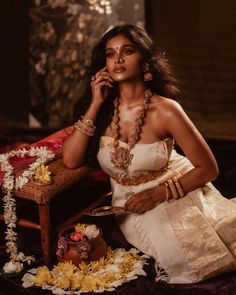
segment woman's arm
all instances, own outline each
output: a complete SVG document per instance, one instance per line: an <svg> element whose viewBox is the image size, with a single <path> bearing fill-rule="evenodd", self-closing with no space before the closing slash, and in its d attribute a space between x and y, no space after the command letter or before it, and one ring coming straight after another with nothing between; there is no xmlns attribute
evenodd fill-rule
<svg viewBox="0 0 236 295"><path fill-rule="evenodd" d="M215 158L208 145L202 136L178 103L174 101L169 100L166 106L165 125L168 132L172 136L183 151L185 155L190 161L194 167L194 168L179 178L179 180L183 188L185 193L192 191L208 182L213 180L217 177L219 172L217 164Z"/></svg>
<svg viewBox="0 0 236 295"><path fill-rule="evenodd" d="M181 148L186 156L195 167L183 175L178 179L182 187L185 194L202 186L206 183L215 179L218 175L218 167L215 158L206 142L197 129L183 110L181 106L177 102L170 100L166 100L162 105L158 112L159 118L165 133L174 138L177 143ZM159 186L152 188L131 196L125 205L126 209L138 213L143 213L155 207L159 203L166 199L166 189L165 185L159 185Z"/></svg>
<svg viewBox="0 0 236 295"><path fill-rule="evenodd" d="M75 168L79 167L83 165L85 156L90 138L89 136L74 128L73 132L68 138L63 145L63 161L65 165L69 168ZM88 109L84 116L85 117L95 122L100 108L100 106L95 104L91 104Z"/></svg>
<svg viewBox="0 0 236 295"><path fill-rule="evenodd" d="M65 142L63 146L63 161L65 165L69 168L76 168L82 166L85 160L85 157L90 137L79 130L75 129L73 132ZM91 103L87 111L84 115L84 117L95 122L100 109L103 103L108 95L108 89L113 87L112 83L113 81L105 67L98 72L95 77L91 83L92 94L92 98Z"/></svg>

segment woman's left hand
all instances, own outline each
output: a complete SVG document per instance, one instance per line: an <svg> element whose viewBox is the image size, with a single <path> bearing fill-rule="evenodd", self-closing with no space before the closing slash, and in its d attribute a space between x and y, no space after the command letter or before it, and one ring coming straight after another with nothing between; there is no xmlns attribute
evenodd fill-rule
<svg viewBox="0 0 236 295"><path fill-rule="evenodd" d="M131 195L125 204L125 209L130 212L140 214L142 214L152 209L158 205L158 204L164 200L161 198L162 192L157 192L160 191L156 188L152 188L138 193L136 194Z"/></svg>

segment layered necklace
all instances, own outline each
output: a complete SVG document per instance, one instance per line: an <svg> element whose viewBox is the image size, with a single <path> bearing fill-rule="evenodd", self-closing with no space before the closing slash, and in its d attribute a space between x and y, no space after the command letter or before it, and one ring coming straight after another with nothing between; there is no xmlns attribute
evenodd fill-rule
<svg viewBox="0 0 236 295"><path fill-rule="evenodd" d="M133 158L133 154L131 154L131 151L140 138L141 130L147 111L149 107L150 100L152 96L152 92L148 89L144 93L144 97L143 104L141 109L138 113L138 115L135 121L134 133L133 133L128 140L127 147L119 146L119 139L120 135L119 132L119 109L118 111L119 105L119 100L117 97L114 101L114 112L111 125L113 140L114 138L113 145L113 150L110 154L111 161L115 167L125 169L130 165Z"/></svg>

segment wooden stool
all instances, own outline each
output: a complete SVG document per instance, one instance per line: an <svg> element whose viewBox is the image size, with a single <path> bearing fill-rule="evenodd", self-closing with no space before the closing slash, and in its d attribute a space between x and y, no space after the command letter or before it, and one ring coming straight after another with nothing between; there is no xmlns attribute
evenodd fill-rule
<svg viewBox="0 0 236 295"><path fill-rule="evenodd" d="M89 167L84 166L77 169L70 169L65 167L63 163L61 158L51 162L49 165L49 169L51 172L53 180L51 184L47 185L39 185L35 183L32 179L23 188L16 191L14 195L18 198L21 198L36 203L38 207L39 223L36 223L26 219L20 219L17 221L17 225L22 226L28 228L40 230L41 234L41 244L44 262L49 268L51 265L51 220L49 206L52 199L57 197L58 194L64 190L77 182L82 180L90 171ZM98 198L87 207L82 209L74 216L70 217L67 221L63 223L60 227L61 228L68 224L71 224L80 218L83 214L84 210L90 210L100 205L109 193ZM3 214L0 214L0 220L4 220Z"/></svg>

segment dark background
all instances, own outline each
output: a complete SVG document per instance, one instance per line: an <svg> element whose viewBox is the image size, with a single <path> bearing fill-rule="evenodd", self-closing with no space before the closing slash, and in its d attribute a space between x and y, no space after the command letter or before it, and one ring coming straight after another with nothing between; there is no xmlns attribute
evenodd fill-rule
<svg viewBox="0 0 236 295"><path fill-rule="evenodd" d="M190 117L206 138L236 140L236 101L235 97L236 93L236 41L234 34L236 27L236 13L234 0L228 0L224 2L219 0L213 1L195 0L191 1L183 0L176 1L166 0L131 0L127 5L126 1L116 0L112 15L107 17L105 23L131 22L141 24L145 22L147 30L153 37L158 47L166 52L180 81L180 87L182 91L182 105ZM29 62L29 40L33 21L29 16L33 1L3 0L0 3L1 61L1 94L0 127L4 128L10 126L28 126L28 115L32 108L32 102L39 101L39 93L32 89L32 73ZM38 91L42 91L47 107L38 108L38 118L47 118L41 121L43 127L60 127L71 123L71 109L66 105L67 93L64 98L59 93L52 99L45 89L42 81ZM91 22L90 30L97 30L96 22ZM50 78L47 83L52 86L54 80ZM139 10L134 10L135 5L139 5ZM60 31L60 37L66 32ZM55 46L60 46L60 39ZM53 111L57 114L52 119ZM77 84L83 81L81 77ZM70 30L70 26L67 26L66 30ZM72 104L77 97L73 97Z"/></svg>
<svg viewBox="0 0 236 295"><path fill-rule="evenodd" d="M175 69L180 82L182 93L182 105L205 137L231 139L236 139L236 40L235 36L236 24L236 2L232 0L223 1L215 0L206 1L202 0L195 0L191 1L183 0L176 1L166 0L159 0L155 1L146 1L146 18L147 26L154 38L158 46L166 51Z"/></svg>
<svg viewBox="0 0 236 295"><path fill-rule="evenodd" d="M19 124L27 124L28 120L28 114L30 105L28 75L29 68L28 47L28 30L29 26L28 15L28 0L22 1L4 0L0 2L0 29L1 43L0 47L1 65L1 88L0 126Z"/></svg>

